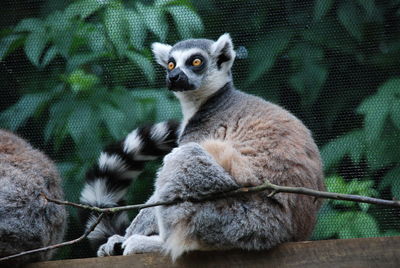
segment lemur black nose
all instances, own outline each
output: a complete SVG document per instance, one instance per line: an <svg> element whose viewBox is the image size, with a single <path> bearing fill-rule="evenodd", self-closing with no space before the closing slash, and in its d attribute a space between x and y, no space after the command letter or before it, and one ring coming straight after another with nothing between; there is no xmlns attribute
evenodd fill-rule
<svg viewBox="0 0 400 268"><path fill-rule="evenodd" d="M177 68L170 71L168 72L167 79L167 84L169 89L175 91L181 91L190 90L193 86L189 83L187 75L179 68Z"/></svg>
<svg viewBox="0 0 400 268"><path fill-rule="evenodd" d="M170 80L170 81L174 82L178 80L179 79L182 72L180 69L181 68L177 68L173 70L169 73L168 77Z"/></svg>
<svg viewBox="0 0 400 268"><path fill-rule="evenodd" d="M179 73L175 73L177 74L170 75L169 78L171 81L175 81L179 79Z"/></svg>

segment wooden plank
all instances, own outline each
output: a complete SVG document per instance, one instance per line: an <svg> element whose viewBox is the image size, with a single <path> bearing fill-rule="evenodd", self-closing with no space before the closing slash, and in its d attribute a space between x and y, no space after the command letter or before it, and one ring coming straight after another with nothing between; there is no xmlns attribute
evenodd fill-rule
<svg viewBox="0 0 400 268"><path fill-rule="evenodd" d="M246 251L236 250L228 251L192 252L183 256L176 263L171 263L170 258L159 254L137 254L129 256L118 256L98 258L76 259L57 261L51 261L31 264L26 266L26 268L54 268L58 267L69 268L83 267L92 268L121 267L140 268L144 267L157 268L182 267L198 268L216 267L220 268L253 267L273 267L284 268L301 267L314 268L312 267L324 268L335 267L333 268L349 267L353 268L362 267L384 268L391 267L400 267L400 237L380 237L378 238L369 238L314 241L286 243L268 251Z"/></svg>

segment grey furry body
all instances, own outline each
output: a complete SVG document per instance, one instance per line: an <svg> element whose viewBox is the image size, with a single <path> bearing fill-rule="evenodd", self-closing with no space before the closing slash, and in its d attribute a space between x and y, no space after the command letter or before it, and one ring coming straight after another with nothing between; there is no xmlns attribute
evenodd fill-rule
<svg viewBox="0 0 400 268"><path fill-rule="evenodd" d="M42 247L61 242L65 231L66 223L66 212L64 208L55 204L46 202L47 201L39 196L43 193L50 197L58 199L63 199L63 195L61 187L61 180L55 166L52 161L39 151L31 147L28 143L11 133L6 131L0 130L0 257L11 255L28 250ZM55 251L48 251L37 254L25 256L9 262L6 264L12 265L50 259Z"/></svg>
<svg viewBox="0 0 400 268"><path fill-rule="evenodd" d="M298 120L280 107L236 90L229 86L220 92L190 120L182 133L178 147L165 157L163 166L159 171L155 185L156 190L150 201L167 201L176 199L197 198L208 194L233 190L241 186L258 185L267 179L280 185L301 186L319 189L323 189L321 165L317 148L310 138L309 133ZM310 234L314 225L316 212L320 205L320 201L314 203L312 198L288 194L278 194L272 199L267 197L268 193L260 193L246 196L225 198L220 200L201 203L186 202L178 205L145 209L140 212L119 242L125 242L124 248L133 253L152 251L154 241L145 240L148 236L158 234L163 245L159 245L159 249L168 252L175 258L186 251L196 249L204 250L240 248L251 250L267 249L286 241L294 241L306 239ZM213 157L198 144L210 138L228 142L239 150L248 151L246 157L252 165L253 175L245 182L237 181L215 161ZM289 141L288 147L275 149L282 155L273 155L273 148L265 154L264 148L259 148L262 152L246 148L245 143L253 149L252 143L262 145L264 138L266 143L281 147L276 137L283 136ZM253 140L249 139L248 134L253 119L262 120L270 125L270 129L262 127L259 134L254 127ZM134 236L137 246L132 248L126 240ZM297 143L300 138L306 146L298 148L289 142ZM294 124L293 133L287 128L287 124ZM105 246L99 249L99 255L104 255ZM255 111L254 107L265 107ZM147 249L142 245L149 243ZM107 248L112 252L113 246ZM298 158L290 158L298 154ZM247 129L246 134L242 130Z"/></svg>

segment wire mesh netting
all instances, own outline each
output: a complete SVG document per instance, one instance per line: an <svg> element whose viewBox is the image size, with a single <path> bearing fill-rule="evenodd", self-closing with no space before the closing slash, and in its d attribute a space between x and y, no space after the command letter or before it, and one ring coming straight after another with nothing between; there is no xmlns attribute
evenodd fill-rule
<svg viewBox="0 0 400 268"><path fill-rule="evenodd" d="M274 1L160 0L150 1L84 0L70 1L44 0L38 1L6 0L1 2L0 35L0 127L18 133L55 160L62 175L66 200L78 201L85 173L95 161L104 145L122 138L131 130L145 123L181 118L179 103L164 86L164 71L154 63L150 49L151 42L175 43L180 40L193 37L216 39L225 32L230 32L238 55L233 68L234 82L237 88L281 105L299 117L311 130L323 157L327 189L331 191L394 199L400 198L400 9L400 0L372 1L318 0L312 1L280 0ZM399 209L337 201L326 201L321 210L312 239L367 237L400 235ZM145 171L130 189L128 203L142 203L151 193L155 172L160 162L148 164ZM59 251L57 258L73 258L93 255L88 244L82 243ZM79 236L82 232L75 209L69 209L69 226L66 240Z"/></svg>

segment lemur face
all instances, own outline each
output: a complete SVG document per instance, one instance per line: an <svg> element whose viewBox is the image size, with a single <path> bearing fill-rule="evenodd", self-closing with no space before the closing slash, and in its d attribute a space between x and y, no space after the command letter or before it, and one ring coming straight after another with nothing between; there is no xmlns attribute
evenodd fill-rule
<svg viewBox="0 0 400 268"><path fill-rule="evenodd" d="M222 87L231 80L231 74L230 70L232 66L235 56L231 39L229 34L224 34L216 41L205 39L191 39L179 42L173 46L159 43L153 43L152 48L157 62L167 69L166 82L169 89L178 92L201 91L207 92L207 95L214 92Z"/></svg>

